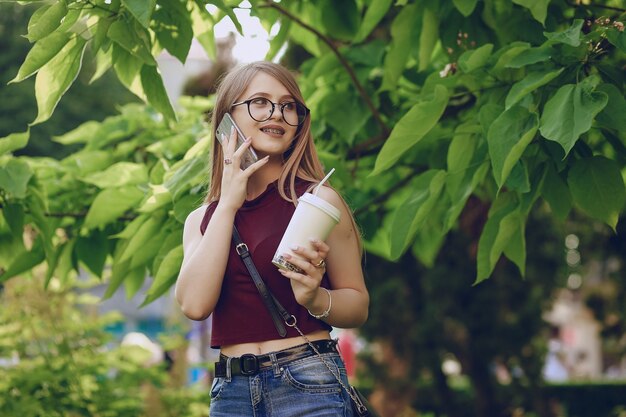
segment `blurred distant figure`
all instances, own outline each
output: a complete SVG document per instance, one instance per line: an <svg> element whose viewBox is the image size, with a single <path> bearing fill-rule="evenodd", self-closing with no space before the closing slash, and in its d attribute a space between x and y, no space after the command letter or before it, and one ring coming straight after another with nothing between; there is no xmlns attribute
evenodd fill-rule
<svg viewBox="0 0 626 417"><path fill-rule="evenodd" d="M548 351L545 362L543 372L544 380L551 382L561 382L566 381L569 377L569 372L565 360L562 343L559 337L559 333L558 328L554 327L551 330L551 334L548 343Z"/></svg>

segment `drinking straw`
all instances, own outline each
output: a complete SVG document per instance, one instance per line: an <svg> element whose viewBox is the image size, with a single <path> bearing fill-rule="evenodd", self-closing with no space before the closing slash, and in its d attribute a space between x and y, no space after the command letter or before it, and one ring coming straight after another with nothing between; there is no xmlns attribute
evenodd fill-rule
<svg viewBox="0 0 626 417"><path fill-rule="evenodd" d="M335 168L332 168L329 173L325 176L315 188L313 194L316 195L317 195L318 192L320 187L322 186L333 173L335 170Z"/></svg>

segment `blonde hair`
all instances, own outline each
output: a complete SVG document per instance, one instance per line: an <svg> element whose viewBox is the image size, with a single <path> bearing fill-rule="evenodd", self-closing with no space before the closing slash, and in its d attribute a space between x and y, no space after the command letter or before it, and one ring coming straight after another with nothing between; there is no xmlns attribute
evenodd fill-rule
<svg viewBox="0 0 626 417"><path fill-rule="evenodd" d="M220 121L244 92L252 80L259 72L263 72L273 77L285 86L291 96L297 101L304 104L304 99L293 74L281 65L269 62L259 61L240 66L227 73L218 86L216 93L216 102L211 117L212 156L210 166L210 183L205 202L210 202L219 199L221 188L223 152L222 147L216 139L216 129ZM283 168L278 180L278 190L282 198L295 204L298 198L295 188L296 177L313 183L318 182L323 178L324 172L313 143L310 118L308 116L298 128L292 143L283 156L284 161ZM289 184L289 196L285 192L285 183Z"/></svg>

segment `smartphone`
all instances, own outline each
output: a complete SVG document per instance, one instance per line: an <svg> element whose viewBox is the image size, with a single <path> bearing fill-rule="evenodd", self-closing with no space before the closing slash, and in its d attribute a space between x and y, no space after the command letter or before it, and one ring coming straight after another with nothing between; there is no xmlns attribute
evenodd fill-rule
<svg viewBox="0 0 626 417"><path fill-rule="evenodd" d="M237 148L243 144L245 137L239 127L238 127L230 114L226 113L216 129L216 138L222 143L224 136L229 138L233 127L234 127L237 133ZM252 147L248 147L247 151L242 155L241 170L245 169L259 159Z"/></svg>

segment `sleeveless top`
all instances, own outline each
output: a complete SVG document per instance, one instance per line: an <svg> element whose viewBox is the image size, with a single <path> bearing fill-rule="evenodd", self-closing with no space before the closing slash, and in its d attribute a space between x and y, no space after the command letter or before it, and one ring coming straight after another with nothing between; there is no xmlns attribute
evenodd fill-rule
<svg viewBox="0 0 626 417"><path fill-rule="evenodd" d="M263 193L253 200L245 201L235 216L235 223L243 241L248 247L252 258L267 287L289 313L296 316L298 327L306 334L319 330L331 330L331 326L311 316L305 308L297 303L289 279L280 274L271 261L295 208L293 204L280 197L276 181L268 185ZM212 314L212 324L211 347L216 348L225 345L281 339L255 285L242 260L231 243L230 250L219 299ZM200 229L203 236L218 203L212 201L206 209ZM295 185L297 196L303 195L310 183L297 179ZM300 336L294 328L286 326L288 337ZM321 287L331 288L326 273L322 280Z"/></svg>

